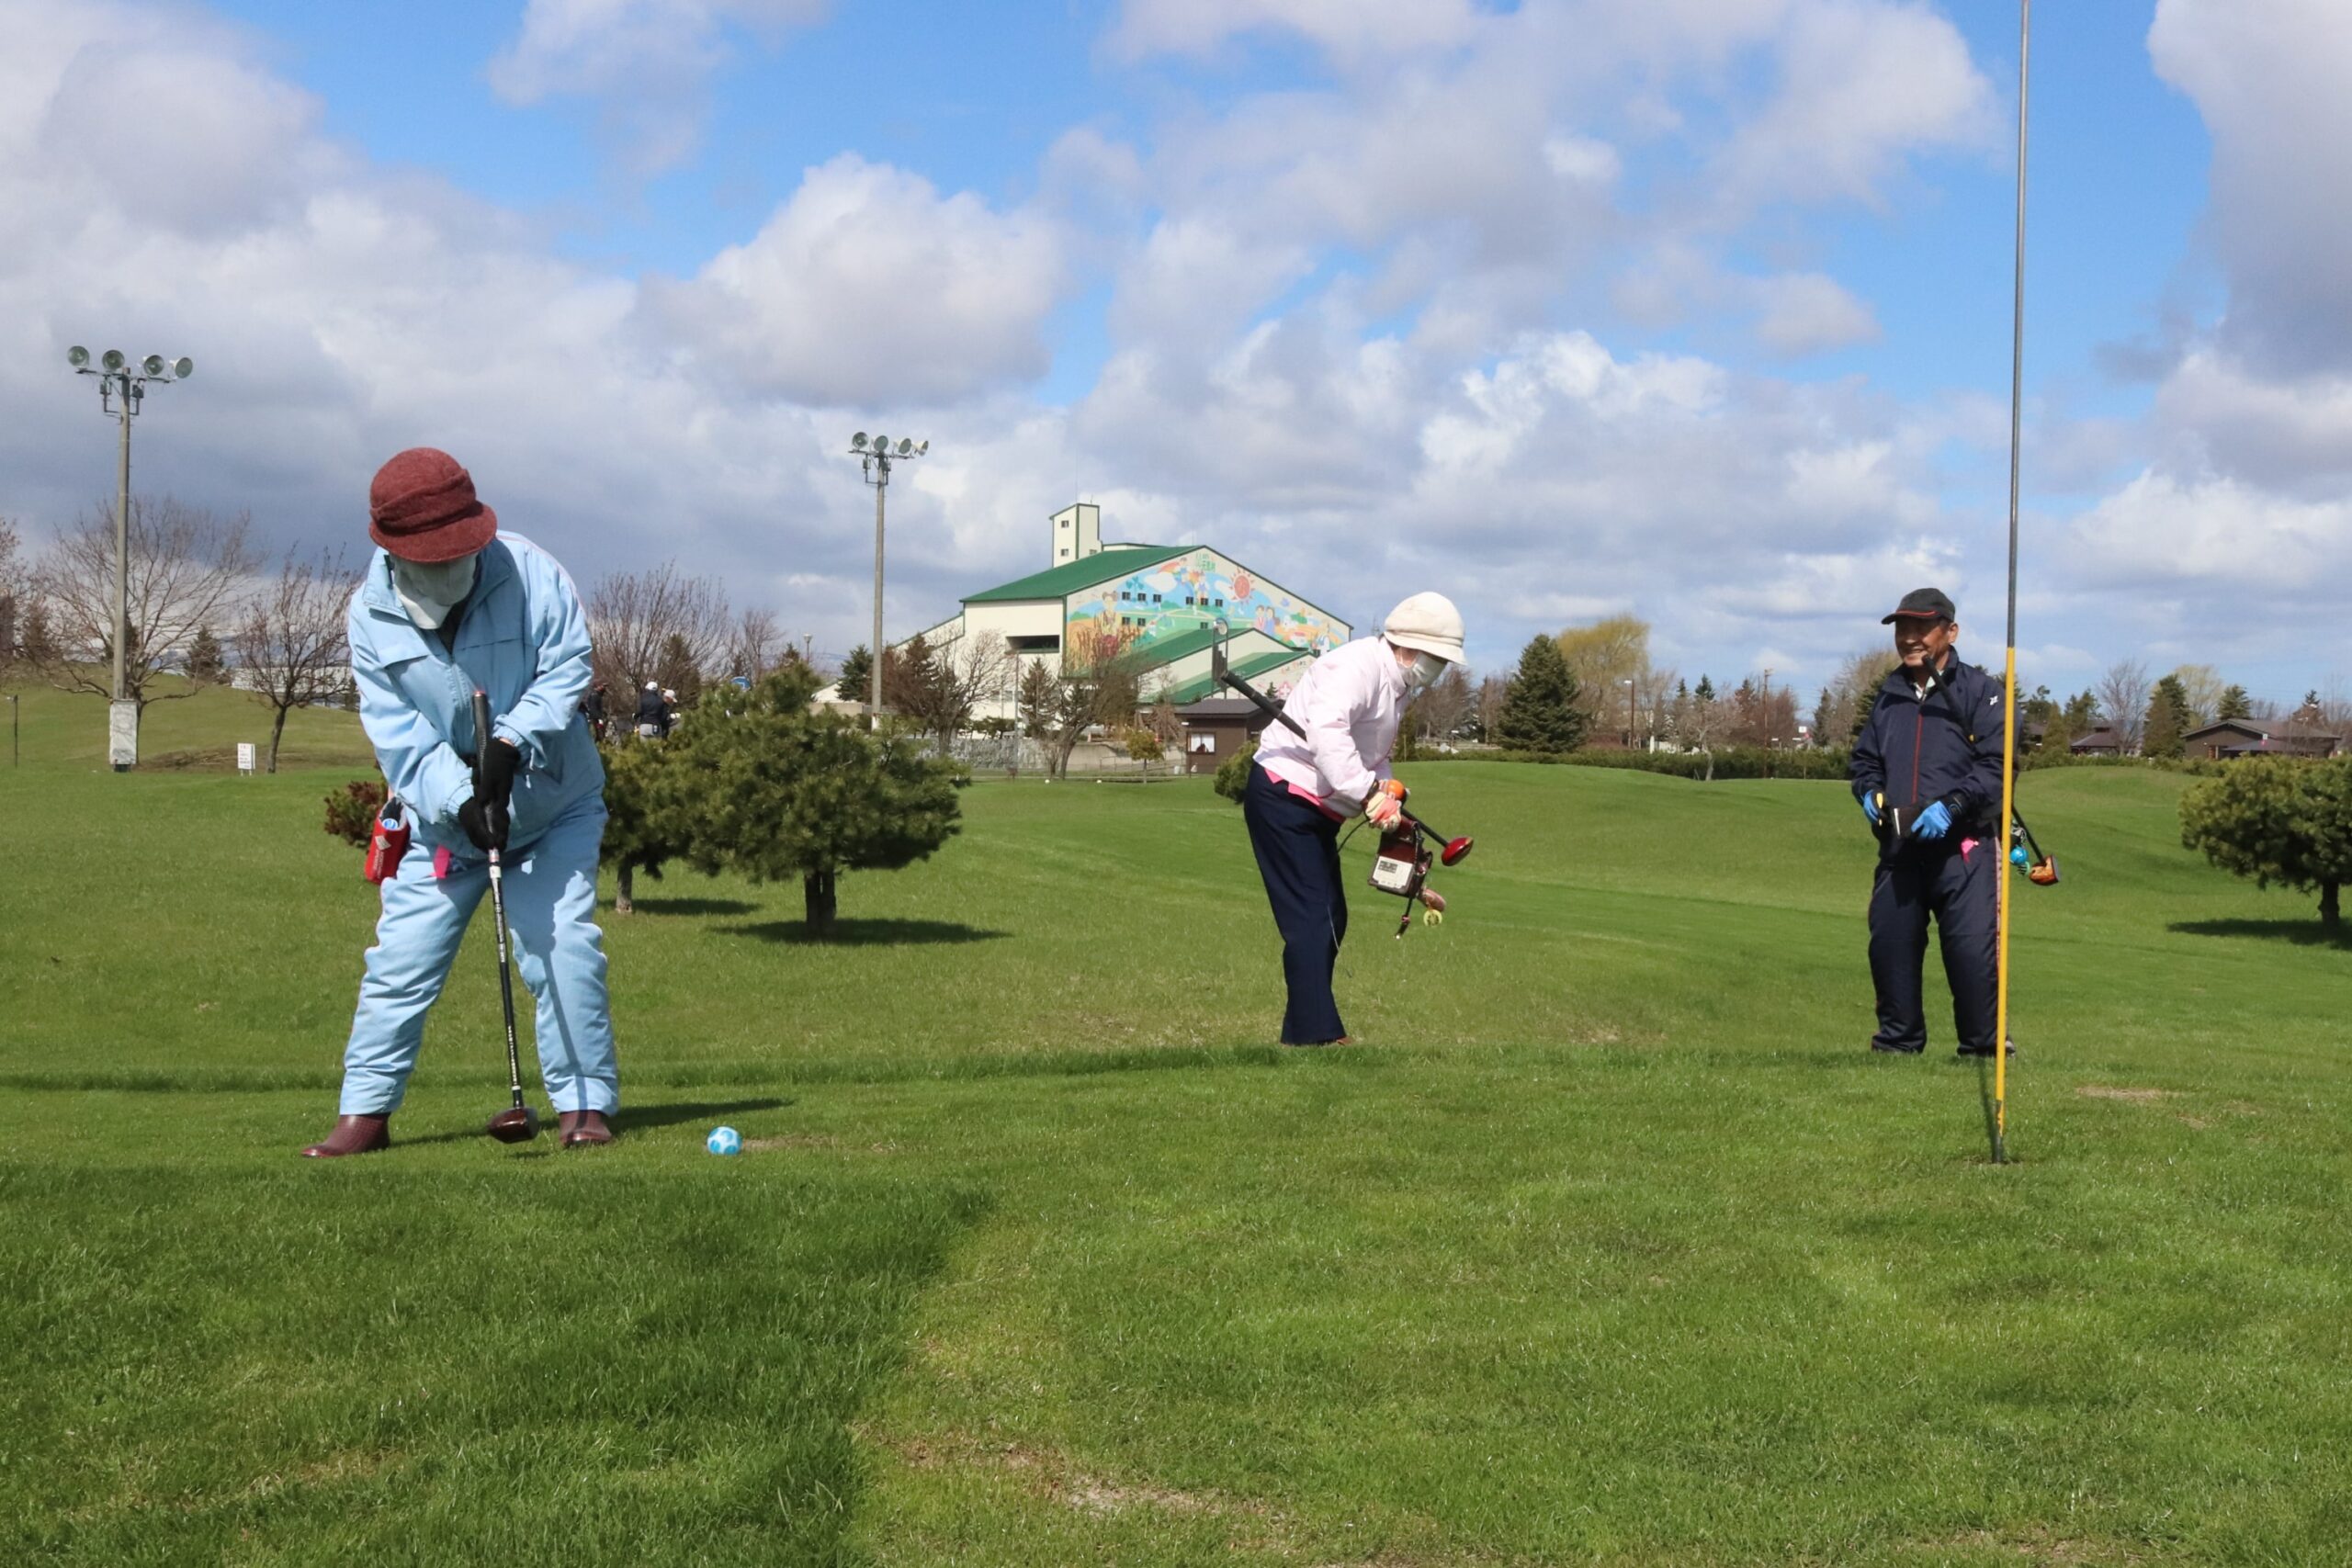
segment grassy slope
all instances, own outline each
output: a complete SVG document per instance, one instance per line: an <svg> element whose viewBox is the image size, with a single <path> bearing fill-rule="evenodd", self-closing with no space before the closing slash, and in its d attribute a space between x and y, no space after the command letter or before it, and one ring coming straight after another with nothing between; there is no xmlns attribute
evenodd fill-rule
<svg viewBox="0 0 2352 1568"><path fill-rule="evenodd" d="M1580 770L1435 765L1415 775L1432 815L1482 847L1447 883L1457 917L1399 945L1368 891L1342 968L1342 1002L1365 1050L1309 1055L1264 1048L1278 1008L1271 933L1233 809L1200 787L979 786L967 832L929 865L843 884L853 942L823 950L796 941L797 892L676 876L608 929L634 1126L622 1146L592 1156L507 1152L471 1135L501 1094L488 944L468 950L390 1157L313 1170L288 1158L323 1122L371 903L352 853L315 830L327 773L266 780L0 770L0 1070L17 1112L0 1123L0 1269L28 1283L0 1308L0 1337L39 1348L6 1374L0 1490L40 1506L26 1540L74 1561L315 1561L340 1540L384 1561L462 1560L592 1517L586 1561L1486 1561L1938 1562L2324 1560L2347 1525L2346 1261L2328 1240L2346 1195L2343 953L2312 942L2309 901L2226 882L2176 848L2172 779L2111 772L2036 775L2033 816L2069 881L2023 895L2012 1167L1987 1166L1974 1066L1871 1058L1860 915L1870 849L1835 786L1685 783ZM724 1118L755 1144L737 1163L700 1155L700 1131Z"/></svg>

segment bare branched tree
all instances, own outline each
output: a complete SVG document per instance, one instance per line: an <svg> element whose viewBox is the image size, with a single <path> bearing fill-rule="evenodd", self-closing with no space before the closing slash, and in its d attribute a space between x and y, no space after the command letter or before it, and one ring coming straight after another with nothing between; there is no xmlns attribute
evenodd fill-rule
<svg viewBox="0 0 2352 1568"><path fill-rule="evenodd" d="M1420 739L1434 742L1452 741L1472 718L1477 694L1464 666L1450 663L1444 672L1415 697L1408 709L1406 722L1412 727L1412 733Z"/></svg>
<svg viewBox="0 0 2352 1568"><path fill-rule="evenodd" d="M1475 723L1477 734L1483 742L1492 744L1508 695L1510 677L1502 673L1490 673L1478 683L1474 703Z"/></svg>
<svg viewBox="0 0 2352 1568"><path fill-rule="evenodd" d="M2103 674L2096 690L2105 720L2122 740L2127 752L2137 752L2143 741L2145 714L2154 684L2143 661L2120 660Z"/></svg>
<svg viewBox="0 0 2352 1568"><path fill-rule="evenodd" d="M355 586L355 572L342 551L321 550L311 557L287 551L276 579L263 589L233 635L238 681L274 711L266 771L276 773L286 719L294 708L336 701L349 674L346 610Z"/></svg>
<svg viewBox="0 0 2352 1568"><path fill-rule="evenodd" d="M1007 696L1014 675L1014 657L1001 633L989 632L971 636L956 636L931 646L919 637L901 651L906 660L893 659L892 665L921 663L922 669L908 669L904 679L893 680L886 668L886 700L892 709L919 723L945 747L969 724L971 714L980 704Z"/></svg>
<svg viewBox="0 0 2352 1568"><path fill-rule="evenodd" d="M156 500L133 499L129 524L129 649L125 662L127 695L142 710L153 700L191 695L198 682L177 691L158 690L155 678L180 660L198 630L209 622L232 619L242 589L255 562L246 545L247 515L227 519L166 497ZM111 501L94 513L86 513L55 540L33 573L32 595L43 602L52 647L41 662L42 675L61 690L110 696L115 593L115 513Z"/></svg>
<svg viewBox="0 0 2352 1568"><path fill-rule="evenodd" d="M1082 630L1065 640L1062 672L1043 712L1051 745L1050 772L1065 776L1071 753L1090 728L1124 728L1132 725L1141 698L1141 674L1131 653L1134 633L1109 629L1089 633Z"/></svg>
<svg viewBox="0 0 2352 1568"><path fill-rule="evenodd" d="M731 678L738 677L756 682L776 664L780 646L788 651L788 645L783 645L774 612L763 607L747 607L739 614L730 629L726 658L726 674Z"/></svg>
<svg viewBox="0 0 2352 1568"><path fill-rule="evenodd" d="M12 664L17 657L19 618L25 608L18 532L9 520L0 516L0 669Z"/></svg>
<svg viewBox="0 0 2352 1568"><path fill-rule="evenodd" d="M669 669L673 685L680 655L695 671L719 672L733 628L726 598L716 580L683 574L673 560L647 571L611 573L595 583L586 598L595 677L616 691L634 691ZM683 650L671 648L672 637L682 639Z"/></svg>

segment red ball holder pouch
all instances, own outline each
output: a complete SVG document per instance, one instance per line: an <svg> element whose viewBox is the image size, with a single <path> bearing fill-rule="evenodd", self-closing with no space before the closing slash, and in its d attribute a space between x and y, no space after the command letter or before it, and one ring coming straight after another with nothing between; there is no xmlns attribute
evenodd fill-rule
<svg viewBox="0 0 2352 1568"><path fill-rule="evenodd" d="M388 796L384 808L376 815L364 865L364 876L368 883L378 885L394 879L400 861L410 845L411 835L399 797Z"/></svg>

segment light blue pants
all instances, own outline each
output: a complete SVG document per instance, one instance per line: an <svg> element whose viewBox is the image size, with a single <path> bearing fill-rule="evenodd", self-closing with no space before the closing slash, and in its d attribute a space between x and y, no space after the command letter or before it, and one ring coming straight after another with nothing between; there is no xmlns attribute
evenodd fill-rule
<svg viewBox="0 0 2352 1568"><path fill-rule="evenodd" d="M599 846L606 815L601 795L590 794L563 813L536 842L508 851L503 868L504 900L522 978L537 1001L536 1041L546 1093L557 1111L594 1110L610 1115L618 1109L617 1070L606 985L606 961L594 915ZM435 878L432 850L419 841L403 856L395 879L384 884L375 945L369 949L345 1062L340 1110L345 1115L388 1115L400 1105L422 1043L425 1016L441 992L474 911L488 892L488 863L470 850L452 862L447 879ZM490 1061L503 1044L501 1020L490 1012L464 1029Z"/></svg>

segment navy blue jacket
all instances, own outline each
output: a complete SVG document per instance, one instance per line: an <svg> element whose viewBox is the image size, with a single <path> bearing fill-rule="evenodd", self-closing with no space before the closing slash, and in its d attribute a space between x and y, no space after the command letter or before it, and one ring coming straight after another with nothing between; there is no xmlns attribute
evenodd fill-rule
<svg viewBox="0 0 2352 1568"><path fill-rule="evenodd" d="M1858 798L1883 790L1891 804L1921 807L1937 799L1946 802L1958 831L1951 837L2000 838L2005 692L2001 681L1981 668L1961 662L1955 653L1923 696L1900 667L1888 676L1852 749L1849 774Z"/></svg>

